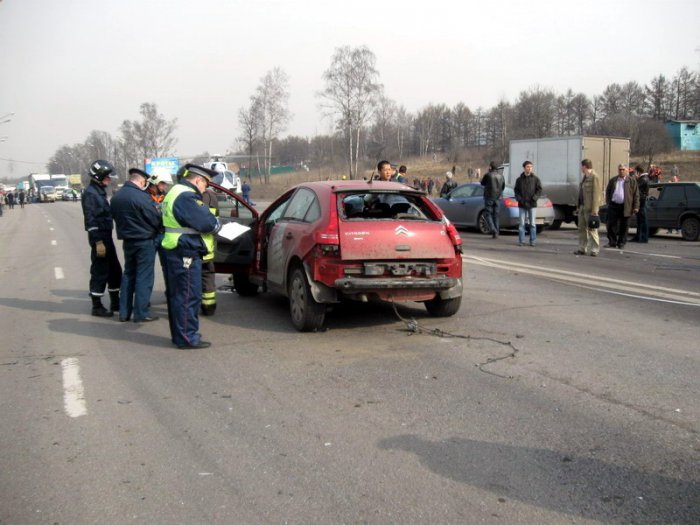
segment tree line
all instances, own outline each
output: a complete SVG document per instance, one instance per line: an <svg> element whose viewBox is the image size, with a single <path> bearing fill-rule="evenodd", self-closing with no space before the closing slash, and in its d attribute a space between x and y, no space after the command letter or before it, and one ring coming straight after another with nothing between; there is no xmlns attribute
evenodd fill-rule
<svg viewBox="0 0 700 525"><path fill-rule="evenodd" d="M652 158L655 154L672 148L665 127L666 120L700 120L700 75L684 67L671 77L660 74L643 86L636 81L609 84L599 95L590 96L570 89L561 95L538 85L520 92L515 101L500 100L493 108L471 108L463 101L451 107L443 103L430 103L413 113L385 93L374 55L370 48L344 46L334 50L329 68L322 74L323 88L316 93L320 111L330 124L331 132L311 137L289 136L280 139L289 122L289 77L281 67L275 68L265 74L246 105L238 110L239 136L231 138L233 143L228 153L247 156L248 173L255 170L268 180L273 164L316 166L332 166L354 178L379 159L386 158L399 162L410 157L439 155L451 163L459 164L477 152L481 157L506 161L510 140L588 134L630 137L633 154ZM172 156L174 152L177 119L168 119L159 113L155 103L143 103L140 108L141 120L123 121L116 138L104 131L91 131L84 143L59 148L46 166L51 173L80 173L96 158L111 159L122 174L129 166L139 166L146 157ZM205 152L192 160L201 162L208 159Z"/></svg>

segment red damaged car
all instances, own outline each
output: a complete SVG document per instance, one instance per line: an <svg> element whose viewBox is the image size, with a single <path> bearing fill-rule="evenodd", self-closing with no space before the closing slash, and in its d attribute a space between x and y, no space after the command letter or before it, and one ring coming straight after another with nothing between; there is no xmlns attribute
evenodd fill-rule
<svg viewBox="0 0 700 525"><path fill-rule="evenodd" d="M358 300L413 301L423 302L432 316L452 316L459 310L462 293L462 242L456 229L424 193L398 183L373 181L324 181L303 183L287 191L258 216L254 209L241 206L240 198L229 194L226 199L236 205L222 208L222 220L233 220L251 225L250 232L229 242L219 238L216 257L217 272L233 274L234 286L240 295L254 295L260 287L280 293L289 298L292 323L300 331L317 330L323 326L327 305L346 299Z"/></svg>

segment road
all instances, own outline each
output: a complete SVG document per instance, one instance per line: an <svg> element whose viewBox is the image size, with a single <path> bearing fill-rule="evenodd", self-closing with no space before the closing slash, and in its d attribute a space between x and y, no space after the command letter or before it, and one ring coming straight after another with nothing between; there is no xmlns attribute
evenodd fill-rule
<svg viewBox="0 0 700 525"><path fill-rule="evenodd" d="M355 304L338 306L329 314L326 332L302 334L292 328L285 300L270 293L247 299L222 290L215 318L202 318L202 333L214 346L202 351L179 351L171 346L166 319L144 325L91 317L87 289L89 253L78 203L60 202L7 211L0 221L0 416L0 524L152 523L352 523L695 524L700 522L700 351L700 245L665 236L623 252L605 250L598 258L574 256L575 232L570 229L543 233L536 248L518 247L513 233L494 239L462 231L465 244L465 297L459 314L449 319L430 319L420 305ZM161 276L157 273L153 312L166 317Z"/></svg>

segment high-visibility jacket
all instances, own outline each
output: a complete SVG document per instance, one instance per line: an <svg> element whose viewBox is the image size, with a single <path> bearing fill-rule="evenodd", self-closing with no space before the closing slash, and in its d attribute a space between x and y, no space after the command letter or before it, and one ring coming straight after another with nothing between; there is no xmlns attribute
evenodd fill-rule
<svg viewBox="0 0 700 525"><path fill-rule="evenodd" d="M162 203L164 234L162 245L165 249L172 250L178 247L185 252L185 256L195 255L204 256L207 252L207 245L203 234L211 233L212 235L220 229L218 221L203 204L194 186L186 182L175 185L168 193ZM175 216L175 208L185 224L181 224ZM196 195L182 195L189 192Z"/></svg>

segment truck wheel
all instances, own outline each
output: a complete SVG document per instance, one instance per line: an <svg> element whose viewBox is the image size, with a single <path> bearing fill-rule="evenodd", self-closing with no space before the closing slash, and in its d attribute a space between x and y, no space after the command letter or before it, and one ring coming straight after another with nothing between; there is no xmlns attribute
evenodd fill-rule
<svg viewBox="0 0 700 525"><path fill-rule="evenodd" d="M461 304L461 296L448 299L442 299L438 294L434 299L424 302L427 312L434 317L449 317L457 313Z"/></svg>
<svg viewBox="0 0 700 525"><path fill-rule="evenodd" d="M233 280L234 288L239 295L244 297L253 296L257 295L258 289L258 285L251 282L248 275L244 273L237 273L233 275Z"/></svg>
<svg viewBox="0 0 700 525"><path fill-rule="evenodd" d="M561 226L563 221L560 219L554 219L550 226L549 227L550 230L559 230Z"/></svg>
<svg viewBox="0 0 700 525"><path fill-rule="evenodd" d="M314 331L319 330L324 324L326 308L324 304L317 303L313 297L303 268L297 266L292 270L288 286L288 293L292 323L300 332Z"/></svg>
<svg viewBox="0 0 700 525"><path fill-rule="evenodd" d="M488 223L486 219L486 215L484 211L483 211L479 214L477 222L477 228L481 234L487 234L491 233Z"/></svg>
<svg viewBox="0 0 700 525"><path fill-rule="evenodd" d="M684 240L689 241L697 241L700 235L700 220L695 217L689 217L684 219L681 225L681 234Z"/></svg>

